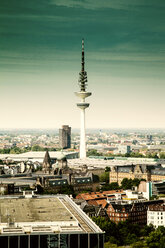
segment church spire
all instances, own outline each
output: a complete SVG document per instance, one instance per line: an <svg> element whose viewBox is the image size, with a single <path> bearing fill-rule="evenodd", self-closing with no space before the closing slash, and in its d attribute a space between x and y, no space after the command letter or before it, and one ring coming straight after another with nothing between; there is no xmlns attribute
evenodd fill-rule
<svg viewBox="0 0 165 248"><path fill-rule="evenodd" d="M50 172L52 165L50 156L48 150L46 150L45 156L43 162L43 171L47 173L47 172L51 173Z"/></svg>

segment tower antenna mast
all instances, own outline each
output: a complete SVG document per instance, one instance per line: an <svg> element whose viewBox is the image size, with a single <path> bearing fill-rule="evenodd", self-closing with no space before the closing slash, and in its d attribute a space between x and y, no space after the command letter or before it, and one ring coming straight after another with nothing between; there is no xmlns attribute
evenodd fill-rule
<svg viewBox="0 0 165 248"><path fill-rule="evenodd" d="M79 97L81 101L78 104L77 102L77 107L80 108L81 114L81 119L80 136L80 157L81 159L86 158L86 140L85 123L85 109L89 107L89 103L87 103L85 102L85 98L89 97L92 93L86 91L87 85L87 73L85 70L85 60L84 43L84 39L82 39L82 51L81 66L81 70L79 74L79 84L80 90L79 92L75 92L76 96L78 96Z"/></svg>

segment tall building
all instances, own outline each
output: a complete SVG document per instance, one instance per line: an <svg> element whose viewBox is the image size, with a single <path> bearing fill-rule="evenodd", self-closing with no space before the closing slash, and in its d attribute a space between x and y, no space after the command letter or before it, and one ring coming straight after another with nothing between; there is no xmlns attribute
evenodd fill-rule
<svg viewBox="0 0 165 248"><path fill-rule="evenodd" d="M89 107L89 103L87 103L85 102L85 98L89 97L92 93L86 91L87 85L87 73L85 70L84 52L84 40L82 40L82 54L81 71L79 74L79 81L80 91L75 93L81 100L81 102L79 103L77 103L77 107L80 108L81 114L81 123L80 140L80 158L86 158L86 143L85 126L85 109Z"/></svg>
<svg viewBox="0 0 165 248"><path fill-rule="evenodd" d="M63 125L61 129L59 129L59 144L61 148L70 148L71 146L71 127L70 127L67 125Z"/></svg>

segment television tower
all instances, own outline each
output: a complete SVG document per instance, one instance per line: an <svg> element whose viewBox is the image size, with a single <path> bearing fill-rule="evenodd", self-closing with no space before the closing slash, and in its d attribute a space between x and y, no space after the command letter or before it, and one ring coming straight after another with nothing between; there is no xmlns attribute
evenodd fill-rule
<svg viewBox="0 0 165 248"><path fill-rule="evenodd" d="M81 100L81 102L79 103L77 103L77 107L80 108L81 114L81 122L80 139L80 158L86 158L86 142L85 125L85 109L89 107L89 103L87 103L85 102L85 98L89 97L92 93L86 91L87 85L87 73L85 70L84 53L84 39L82 39L82 55L81 70L79 74L79 84L80 90L79 92L75 92L76 96L78 96Z"/></svg>

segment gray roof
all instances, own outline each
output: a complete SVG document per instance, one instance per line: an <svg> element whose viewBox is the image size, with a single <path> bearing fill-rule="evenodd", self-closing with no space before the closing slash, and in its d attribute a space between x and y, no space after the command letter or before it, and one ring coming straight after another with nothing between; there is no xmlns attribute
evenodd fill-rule
<svg viewBox="0 0 165 248"><path fill-rule="evenodd" d="M76 183L78 184L91 183L92 182L91 177L82 177L80 178L74 178Z"/></svg>
<svg viewBox="0 0 165 248"><path fill-rule="evenodd" d="M160 175L158 174L165 175L165 168L161 167L161 165L150 165L142 164L144 165L139 165L140 169L141 169L142 173L144 173L148 171L152 172L151 173L151 174ZM137 165L129 165L125 166L117 166L118 172L123 173L129 173L130 171L134 171Z"/></svg>
<svg viewBox="0 0 165 248"><path fill-rule="evenodd" d="M67 179L54 179L56 180L52 179L50 180L49 181L49 185L54 186L68 185L68 183Z"/></svg>

